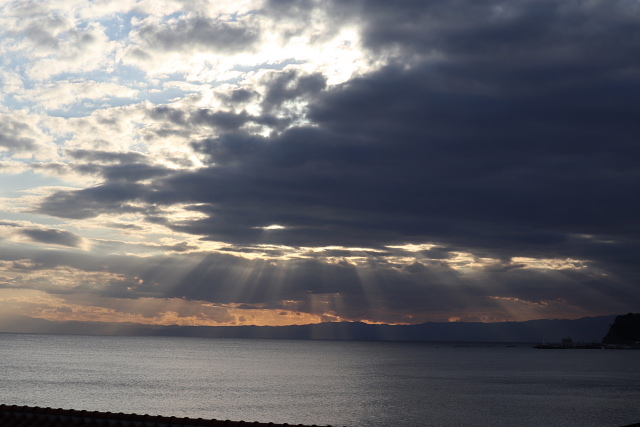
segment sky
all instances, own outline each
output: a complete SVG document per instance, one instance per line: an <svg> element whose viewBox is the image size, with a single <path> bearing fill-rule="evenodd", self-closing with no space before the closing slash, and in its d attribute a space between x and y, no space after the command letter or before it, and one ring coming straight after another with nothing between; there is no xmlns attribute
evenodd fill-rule
<svg viewBox="0 0 640 427"><path fill-rule="evenodd" d="M0 5L0 330L20 318L168 325L288 325L343 321L392 324L523 321L621 314L640 310L640 3L636 0L98 0L2 1Z"/></svg>

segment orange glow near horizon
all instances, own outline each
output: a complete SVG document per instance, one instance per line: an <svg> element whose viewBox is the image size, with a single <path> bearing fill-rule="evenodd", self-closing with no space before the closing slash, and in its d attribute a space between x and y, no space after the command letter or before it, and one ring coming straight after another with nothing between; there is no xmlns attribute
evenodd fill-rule
<svg viewBox="0 0 640 427"><path fill-rule="evenodd" d="M41 291L6 289L0 291L0 309L5 317L14 316L24 316L57 322L75 321L80 322L129 323L144 325L215 326L283 326L322 323L322 316L313 314L283 309L249 308L240 308L233 304L227 305L213 304L200 301L191 301L177 298L167 299L142 298L135 300L127 300L111 298L93 298L89 301L75 300L67 300L61 297L53 296Z"/></svg>
<svg viewBox="0 0 640 427"><path fill-rule="evenodd" d="M312 313L295 310L296 305L283 301L282 305L288 308L266 308L258 305L250 306L235 304L218 304L174 298L169 299L145 298L131 300L90 296L80 297L58 296L35 290L1 289L0 294L0 327L14 316L23 316L57 322L98 322L119 324L128 323L142 325L171 326L283 326L317 324L325 322L360 322L368 324L410 325L431 322L478 322L487 323L561 318L574 319L595 315L572 306L561 300L532 302L515 298L495 296L489 298L497 306L480 310L458 311L454 313L443 312L409 316L402 313L381 312L386 321L375 320L376 311L372 309L366 317L346 317L337 315L336 309L341 303L339 295L316 295ZM611 313L598 313L604 315Z"/></svg>

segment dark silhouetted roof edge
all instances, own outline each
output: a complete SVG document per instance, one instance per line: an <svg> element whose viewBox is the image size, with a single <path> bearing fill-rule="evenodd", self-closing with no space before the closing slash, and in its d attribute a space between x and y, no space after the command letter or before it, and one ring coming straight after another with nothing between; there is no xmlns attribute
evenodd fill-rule
<svg viewBox="0 0 640 427"><path fill-rule="evenodd" d="M79 410L60 409L0 404L0 427L57 427L68 426L81 427L85 426L102 427L169 427L180 426L184 427L197 426L251 427L318 427L314 425L310 426L299 424L282 424L209 419L195 418L185 418L132 414Z"/></svg>

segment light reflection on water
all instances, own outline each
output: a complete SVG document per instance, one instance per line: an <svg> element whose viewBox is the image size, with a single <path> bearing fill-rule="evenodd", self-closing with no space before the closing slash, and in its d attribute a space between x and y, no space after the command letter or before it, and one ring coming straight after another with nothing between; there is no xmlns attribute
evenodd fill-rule
<svg viewBox="0 0 640 427"><path fill-rule="evenodd" d="M477 426L612 427L640 422L640 351L558 350L535 350L529 346L509 347L502 345L454 348L451 344L217 339L162 337L109 337L0 334L0 403L185 417L197 417L296 424L345 425L353 427L412 426Z"/></svg>

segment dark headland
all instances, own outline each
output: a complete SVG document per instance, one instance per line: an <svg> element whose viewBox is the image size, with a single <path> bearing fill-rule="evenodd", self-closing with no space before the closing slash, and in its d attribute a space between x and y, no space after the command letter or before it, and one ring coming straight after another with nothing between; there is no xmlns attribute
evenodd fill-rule
<svg viewBox="0 0 640 427"><path fill-rule="evenodd" d="M600 342L582 342L574 343L573 339L569 338L563 338L561 343L542 344L535 347L545 349L608 349L640 349L640 313L629 313L625 315L620 315L616 317L614 323L610 325L608 332Z"/></svg>
<svg viewBox="0 0 640 427"><path fill-rule="evenodd" d="M617 316L614 323L611 326L608 333L603 339L603 344L608 345L621 345L634 346L638 347L640 343L640 313L627 313L629 314Z"/></svg>

